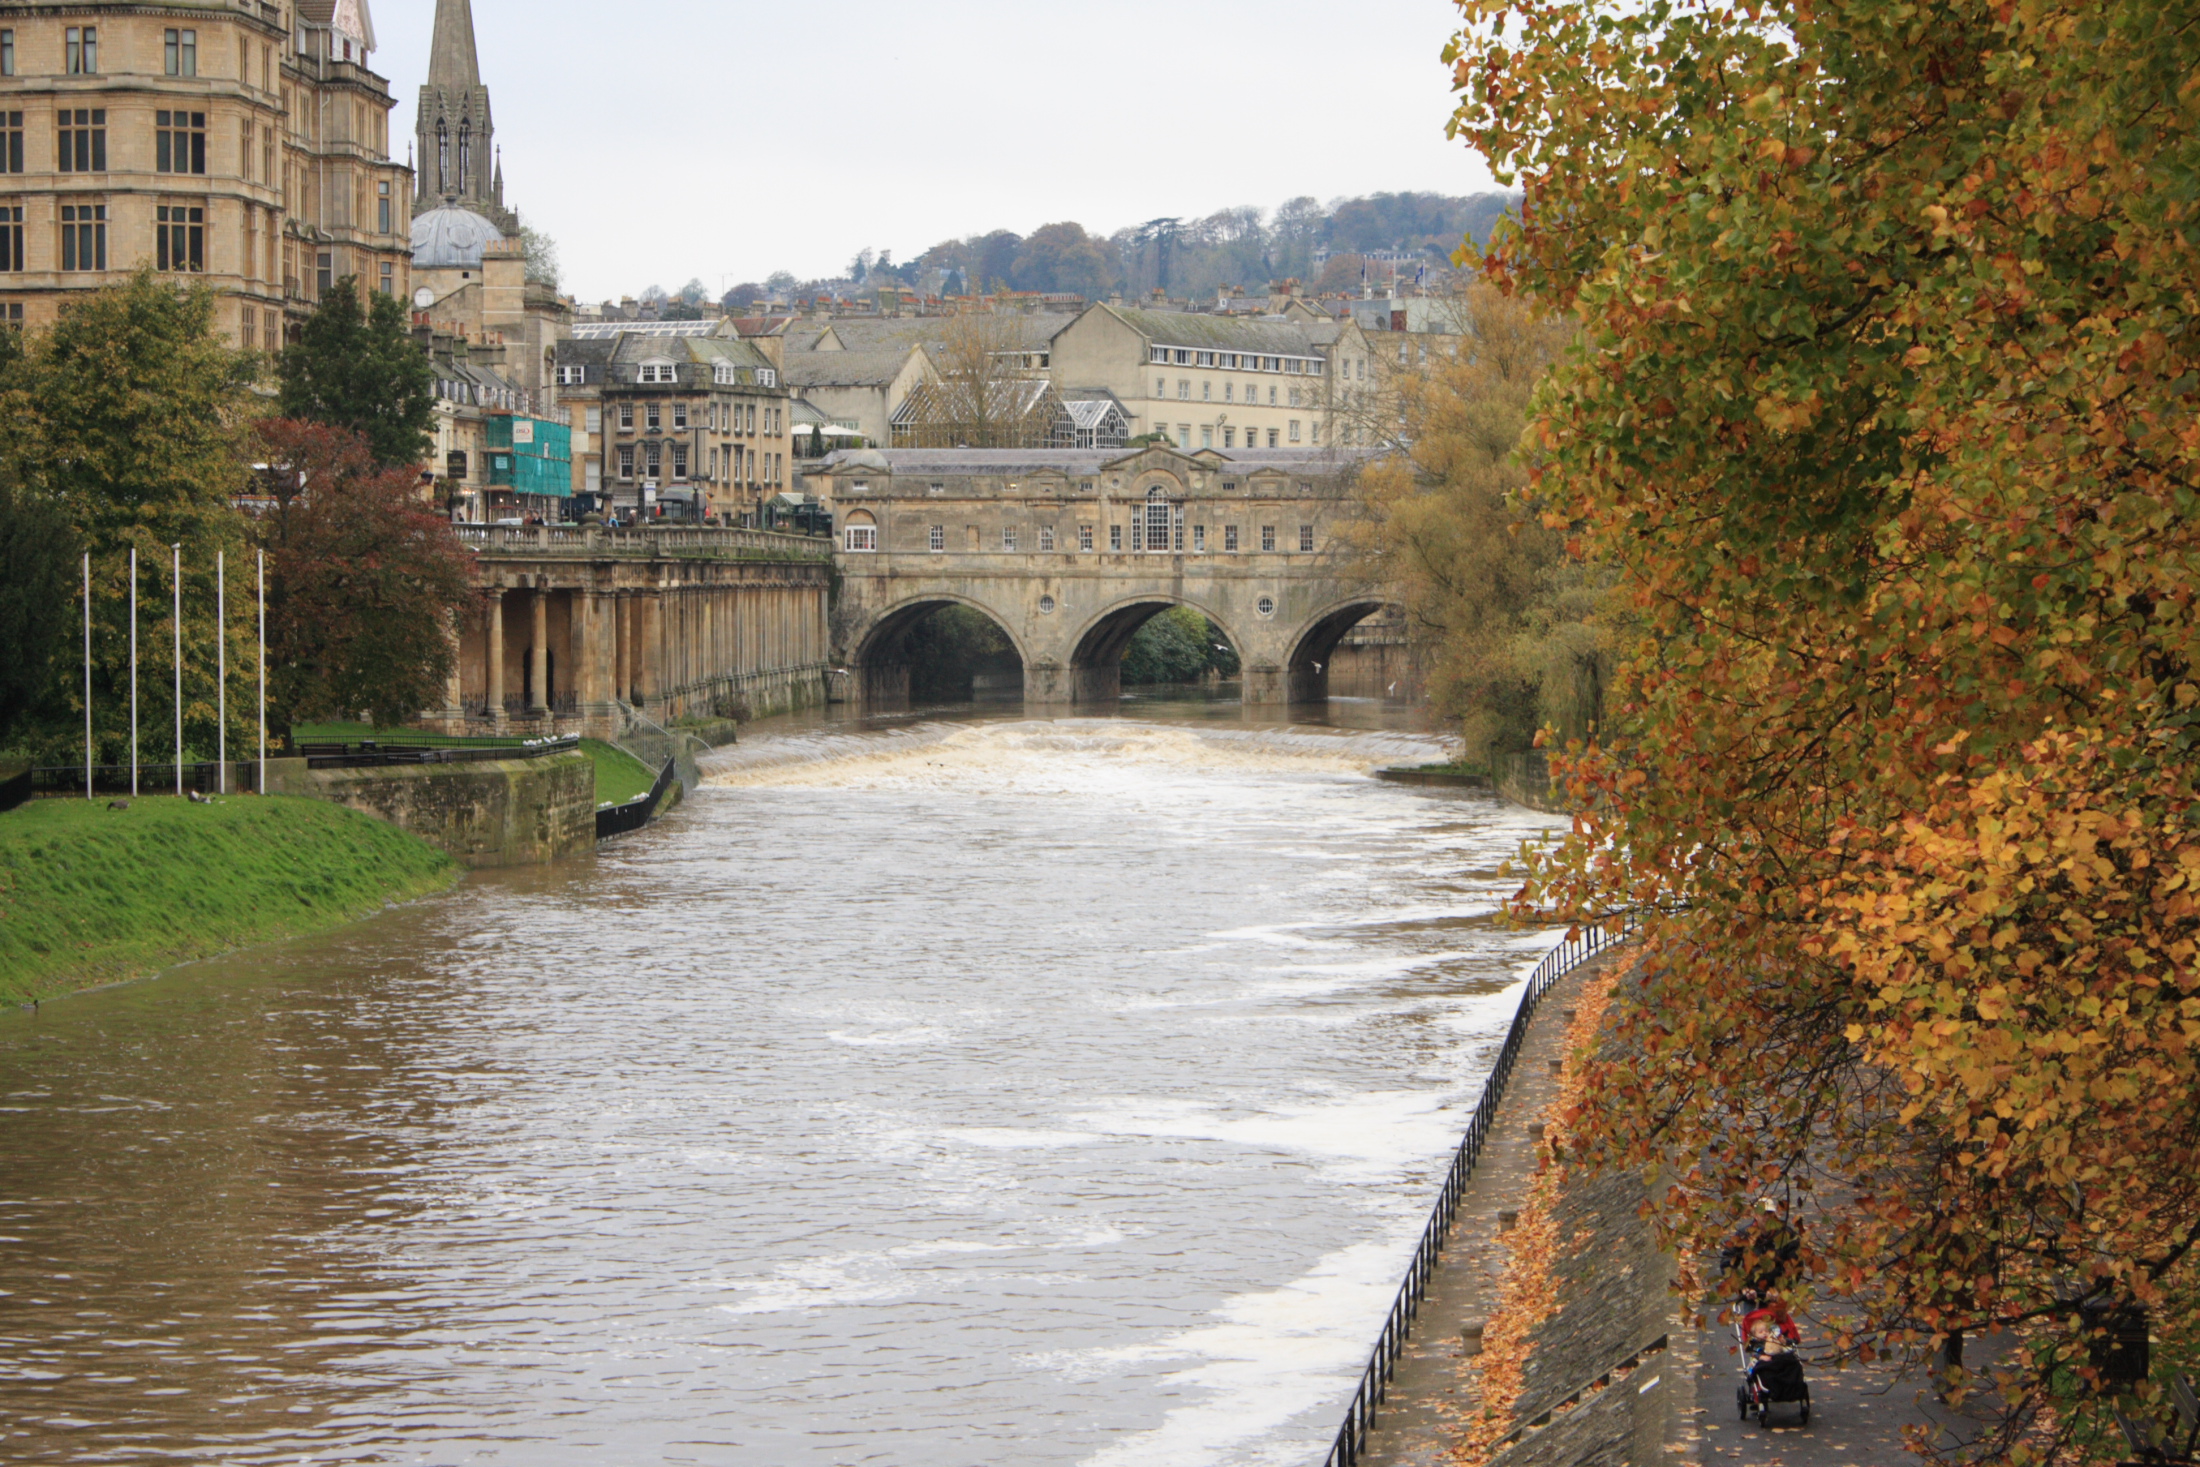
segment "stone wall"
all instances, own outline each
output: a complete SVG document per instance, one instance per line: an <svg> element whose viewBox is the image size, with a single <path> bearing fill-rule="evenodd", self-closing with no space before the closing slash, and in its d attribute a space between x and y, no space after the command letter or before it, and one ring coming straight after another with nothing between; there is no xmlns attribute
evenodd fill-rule
<svg viewBox="0 0 2200 1467"><path fill-rule="evenodd" d="M593 848L595 837L594 762L579 752L538 759L354 769L307 770L303 759L270 760L269 792L330 800L379 817L438 846L467 867L483 868L540 864Z"/></svg>

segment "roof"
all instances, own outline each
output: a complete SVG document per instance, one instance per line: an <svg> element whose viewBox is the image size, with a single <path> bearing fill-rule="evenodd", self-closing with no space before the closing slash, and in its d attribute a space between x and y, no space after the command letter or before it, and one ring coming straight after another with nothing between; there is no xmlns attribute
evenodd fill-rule
<svg viewBox="0 0 2200 1467"><path fill-rule="evenodd" d="M1115 448L1091 449L936 449L839 450L816 462L804 472L866 471L909 476L1005 475L1053 472L1072 477L1091 476L1150 450ZM1342 450L1325 448L1219 452L1201 455L1202 464L1226 474L1267 470L1306 475L1325 475L1340 472L1376 456L1375 449Z"/></svg>
<svg viewBox="0 0 2200 1467"><path fill-rule="evenodd" d="M1335 341L1341 328L1334 323L1244 319L1193 313L1163 312L1104 305L1094 309L1106 311L1154 344L1209 350L1239 351L1280 355L1319 356Z"/></svg>
<svg viewBox="0 0 2200 1467"><path fill-rule="evenodd" d="M576 321L571 328L575 339L609 339L624 335L668 337L703 337L713 335L722 323L717 320L659 320L655 321Z"/></svg>
<svg viewBox="0 0 2200 1467"><path fill-rule="evenodd" d="M837 339L841 348L849 351L878 350L889 346L936 345L944 342L958 317L934 316L907 318L844 319L826 323L803 349L815 351L828 334ZM1010 345L1031 349L1044 347L1077 317L1058 313L1026 313L1010 311L981 316L989 328L998 330Z"/></svg>
<svg viewBox="0 0 2200 1467"><path fill-rule="evenodd" d="M504 236L494 223L481 214L453 204L443 204L418 216L411 225L411 246L414 265L426 269L479 269L486 246L503 241Z"/></svg>
<svg viewBox="0 0 2200 1467"><path fill-rule="evenodd" d="M1063 395L1064 404L1078 429L1092 430L1103 426L1111 409L1127 421L1129 415L1115 395L1105 390L1081 389Z"/></svg>
<svg viewBox="0 0 2200 1467"><path fill-rule="evenodd" d="M896 380L907 366L912 348L893 348L818 352L788 350L785 355L784 374L789 385L800 387L855 386L884 386Z"/></svg>

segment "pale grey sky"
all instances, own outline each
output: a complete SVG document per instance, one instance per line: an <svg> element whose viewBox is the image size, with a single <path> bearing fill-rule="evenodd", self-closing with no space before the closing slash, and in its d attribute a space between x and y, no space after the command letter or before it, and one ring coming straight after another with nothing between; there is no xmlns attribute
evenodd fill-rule
<svg viewBox="0 0 2200 1467"><path fill-rule="evenodd" d="M865 245L908 257L949 236L1073 219L1102 234L1149 218L1388 190L1470 193L1495 187L1478 158L1442 135L1452 100L1440 54L1458 13L1443 0L1100 0L1080 5L973 0L812 0L765 5L700 0L473 0L482 72L491 90L510 203L559 240L567 290L588 301L700 277L714 290L783 268L805 277L835 273ZM435 0L374 0L378 71L398 93L392 152L403 158L426 61Z"/></svg>

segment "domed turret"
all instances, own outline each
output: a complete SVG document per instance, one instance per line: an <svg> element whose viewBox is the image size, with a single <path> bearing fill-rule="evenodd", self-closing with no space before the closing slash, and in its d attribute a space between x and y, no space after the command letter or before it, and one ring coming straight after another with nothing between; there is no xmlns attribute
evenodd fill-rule
<svg viewBox="0 0 2200 1467"><path fill-rule="evenodd" d="M412 223L411 244L415 266L424 269L480 269L485 247L499 242L505 237L487 217L468 209L447 203L419 215Z"/></svg>

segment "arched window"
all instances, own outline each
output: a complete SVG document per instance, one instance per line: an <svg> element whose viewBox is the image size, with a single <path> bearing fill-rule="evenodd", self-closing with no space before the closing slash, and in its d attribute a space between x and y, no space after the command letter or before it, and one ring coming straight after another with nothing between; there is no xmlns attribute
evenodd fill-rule
<svg viewBox="0 0 2200 1467"><path fill-rule="evenodd" d="M876 551L876 524L872 516L862 511L856 511L847 518L844 527L844 551L851 553L867 553Z"/></svg>
<svg viewBox="0 0 2200 1467"><path fill-rule="evenodd" d="M439 120L437 126L437 190L439 194L450 192L450 145L447 125Z"/></svg>
<svg viewBox="0 0 2200 1467"><path fill-rule="evenodd" d="M1144 544L1149 551L1166 552L1170 550L1173 542L1171 531L1171 507L1165 496L1165 489L1159 485L1148 490Z"/></svg>
<svg viewBox="0 0 2200 1467"><path fill-rule="evenodd" d="M461 191L469 195L474 194L473 171L471 157L471 135L470 122L462 122L459 137L459 159L458 170Z"/></svg>

